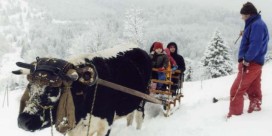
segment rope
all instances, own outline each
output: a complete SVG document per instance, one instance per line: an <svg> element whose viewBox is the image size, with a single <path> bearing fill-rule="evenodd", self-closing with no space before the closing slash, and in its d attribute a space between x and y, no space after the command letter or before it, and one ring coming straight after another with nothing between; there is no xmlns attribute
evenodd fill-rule
<svg viewBox="0 0 272 136"><path fill-rule="evenodd" d="M89 136L89 132L90 128L92 115L95 101L96 97L97 90L98 86L98 83L96 83L94 94L92 103L91 108L89 120L88 124L90 125L88 125L87 136Z"/></svg>
<svg viewBox="0 0 272 136"><path fill-rule="evenodd" d="M236 91L236 92L234 96L231 100L232 101L234 101L241 87L242 81L243 81L244 71L244 65L242 68L242 73L240 82L237 90Z"/></svg>
<svg viewBox="0 0 272 136"><path fill-rule="evenodd" d="M89 123L87 131L87 136L89 136L89 134L91 123L92 115L94 107L96 97L98 85L97 79L98 81L98 73L96 68L93 63L92 63L89 61L87 62L93 67L94 71L94 73L96 73L95 77L94 82L96 85L95 84L95 89L93 97L93 99L91 107L89 120L88 125ZM94 84L90 85L91 86Z"/></svg>
<svg viewBox="0 0 272 136"><path fill-rule="evenodd" d="M51 136L53 136L53 121L52 112L52 108L50 108L49 112L50 110L50 117L51 131Z"/></svg>
<svg viewBox="0 0 272 136"><path fill-rule="evenodd" d="M53 134L53 119L52 110L54 107L52 105L48 106L43 106L36 102L33 102L33 104L35 104L37 106L41 107L43 110L43 120L44 122L45 114L45 110L48 110L49 108L50 116L50 120L51 132L51 136L55 136Z"/></svg>

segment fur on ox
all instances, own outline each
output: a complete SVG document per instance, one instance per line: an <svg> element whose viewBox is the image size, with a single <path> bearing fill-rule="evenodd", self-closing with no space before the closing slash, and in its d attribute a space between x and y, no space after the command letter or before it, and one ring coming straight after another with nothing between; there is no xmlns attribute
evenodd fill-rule
<svg viewBox="0 0 272 136"><path fill-rule="evenodd" d="M98 136L108 135L110 131L110 127L113 123L114 115L123 116L137 109L143 98L141 98L112 89L104 86L98 85L92 115L90 115L90 112L93 101L95 89L95 85L86 83L81 81L90 78L91 69L89 71L79 75L78 80L71 82L70 88L71 94L68 93L66 98L71 98L74 105L75 127L67 132L70 136L77 135L82 135L87 133L88 127L89 117L92 117L89 133L90 135L97 133ZM147 90L152 68L149 56L146 52L134 46L129 46L119 46L99 52L93 53L68 60L69 63L73 65L74 69L84 69L82 68L90 69L91 64L95 66L97 72L98 78L122 85L139 91L145 93L149 92ZM68 107L70 104L63 102L63 94L66 92L65 89L61 89L62 93L61 100L57 101L65 105L62 107ZM68 115L63 115L59 118L63 118ZM38 88L42 90L47 86ZM30 117L29 115L24 115L25 118ZM31 92L31 86L27 91ZM65 129L61 132L66 133ZM54 118L56 123L58 119ZM47 119L43 119L48 121L48 115ZM73 110L72 106L71 110Z"/></svg>

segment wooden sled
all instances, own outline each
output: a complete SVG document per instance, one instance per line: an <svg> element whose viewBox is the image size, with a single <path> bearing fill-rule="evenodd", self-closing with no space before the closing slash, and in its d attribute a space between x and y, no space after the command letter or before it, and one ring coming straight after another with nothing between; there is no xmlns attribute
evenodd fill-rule
<svg viewBox="0 0 272 136"><path fill-rule="evenodd" d="M181 101L182 96L183 98L182 89L182 82L183 84L182 76L182 72L179 70L174 71L168 70L160 71L160 72L164 72L166 75L166 80L151 79L151 84L149 89L150 93L151 96L155 97L155 98L166 102L163 106L163 110L165 118L166 117L168 117L173 114L174 111L178 109ZM165 88L160 90L155 87L157 83L161 83L164 84ZM152 70L156 72L159 72L158 69L154 68Z"/></svg>

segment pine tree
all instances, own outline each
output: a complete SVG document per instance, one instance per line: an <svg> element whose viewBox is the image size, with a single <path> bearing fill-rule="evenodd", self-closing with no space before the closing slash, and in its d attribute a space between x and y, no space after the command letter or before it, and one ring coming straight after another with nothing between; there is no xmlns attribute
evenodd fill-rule
<svg viewBox="0 0 272 136"><path fill-rule="evenodd" d="M192 78L193 70L191 66L190 67L189 65L188 70L185 71L185 81L192 81Z"/></svg>
<svg viewBox="0 0 272 136"><path fill-rule="evenodd" d="M272 51L271 51L269 52L268 52L265 58L265 62L271 62L272 60Z"/></svg>
<svg viewBox="0 0 272 136"><path fill-rule="evenodd" d="M229 51L230 49L226 45L219 31L217 30L216 30L213 36L211 41L206 49L204 56L202 59L202 64L206 69L211 78L215 78L224 76L229 75L232 73L233 69L233 65L232 60L230 57Z"/></svg>

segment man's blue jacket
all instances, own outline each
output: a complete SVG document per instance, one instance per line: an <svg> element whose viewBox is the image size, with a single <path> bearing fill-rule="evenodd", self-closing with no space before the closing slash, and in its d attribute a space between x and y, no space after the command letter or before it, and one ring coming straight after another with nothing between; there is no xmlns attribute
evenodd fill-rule
<svg viewBox="0 0 272 136"><path fill-rule="evenodd" d="M269 35L268 30L266 25L259 14L249 17L245 22L245 27L239 51L238 60L244 60L247 62L253 62L263 65L265 61L265 55L267 51L267 48L269 39Z"/></svg>

